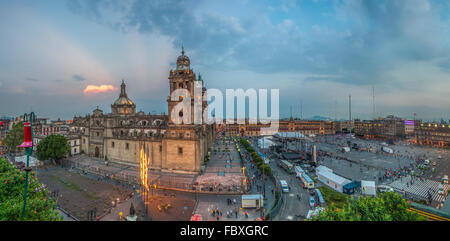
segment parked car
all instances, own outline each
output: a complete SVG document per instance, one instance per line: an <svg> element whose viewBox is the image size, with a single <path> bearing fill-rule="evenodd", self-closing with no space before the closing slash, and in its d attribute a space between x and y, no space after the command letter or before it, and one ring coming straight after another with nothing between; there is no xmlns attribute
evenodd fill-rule
<svg viewBox="0 0 450 241"><path fill-rule="evenodd" d="M444 175L444 177L442 179L442 183L447 184L449 183L448 179L448 175Z"/></svg>
<svg viewBox="0 0 450 241"><path fill-rule="evenodd" d="M438 189L438 194L440 195L444 195L445 193L444 186L441 184L439 184Z"/></svg>
<svg viewBox="0 0 450 241"><path fill-rule="evenodd" d="M392 187L384 185L379 185L378 187L377 185L377 190L379 193L390 192L394 192L394 189Z"/></svg>

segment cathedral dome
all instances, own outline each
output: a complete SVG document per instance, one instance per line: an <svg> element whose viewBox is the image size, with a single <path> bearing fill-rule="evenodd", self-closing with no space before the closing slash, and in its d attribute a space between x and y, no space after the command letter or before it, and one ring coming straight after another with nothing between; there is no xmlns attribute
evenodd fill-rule
<svg viewBox="0 0 450 241"><path fill-rule="evenodd" d="M118 99L114 102L114 105L134 105L134 104L128 97L126 91L126 86L123 80L122 81L121 88L121 92Z"/></svg>
<svg viewBox="0 0 450 241"><path fill-rule="evenodd" d="M114 114L134 114L135 112L136 105L128 98L126 91L126 86L124 82L125 81L122 81L121 88L121 92L118 99L111 105L113 115Z"/></svg>
<svg viewBox="0 0 450 241"><path fill-rule="evenodd" d="M129 98L125 97L119 97L114 103L114 105L134 105L134 104Z"/></svg>

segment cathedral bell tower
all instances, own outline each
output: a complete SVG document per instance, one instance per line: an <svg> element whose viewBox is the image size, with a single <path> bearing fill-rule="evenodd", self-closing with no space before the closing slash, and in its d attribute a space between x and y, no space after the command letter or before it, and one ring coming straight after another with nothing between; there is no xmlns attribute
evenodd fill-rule
<svg viewBox="0 0 450 241"><path fill-rule="evenodd" d="M176 66L176 70L170 70L169 79L169 87L170 91L169 95L167 99L168 104L169 124L187 124L188 116L190 116L190 124L194 124L194 98L202 98L202 96L193 96L197 94L194 90L200 83L200 93L204 94L203 82L200 78L197 80L194 72L190 67L190 61L189 57L184 54L184 47L182 49L181 55L177 59ZM190 111L176 108L177 104L181 102L187 103L190 107ZM172 96L181 96L177 99L178 98L173 99Z"/></svg>

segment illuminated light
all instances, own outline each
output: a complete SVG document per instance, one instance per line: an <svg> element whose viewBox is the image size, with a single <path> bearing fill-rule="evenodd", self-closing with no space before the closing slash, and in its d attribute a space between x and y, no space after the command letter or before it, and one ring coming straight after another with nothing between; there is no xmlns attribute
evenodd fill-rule
<svg viewBox="0 0 450 241"><path fill-rule="evenodd" d="M139 159L140 157L140 173L141 185L147 190L149 190L148 183L148 178L149 162L149 158L145 152L144 149L144 145L141 145Z"/></svg>

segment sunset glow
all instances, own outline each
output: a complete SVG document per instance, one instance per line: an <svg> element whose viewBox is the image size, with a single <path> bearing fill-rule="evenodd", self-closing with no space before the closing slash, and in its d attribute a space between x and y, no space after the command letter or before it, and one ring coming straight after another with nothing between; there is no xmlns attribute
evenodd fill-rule
<svg viewBox="0 0 450 241"><path fill-rule="evenodd" d="M100 93L104 93L110 91L114 91L118 90L118 88L111 85L102 85L98 86L94 85L88 85L83 91L84 94L95 93L93 94Z"/></svg>

